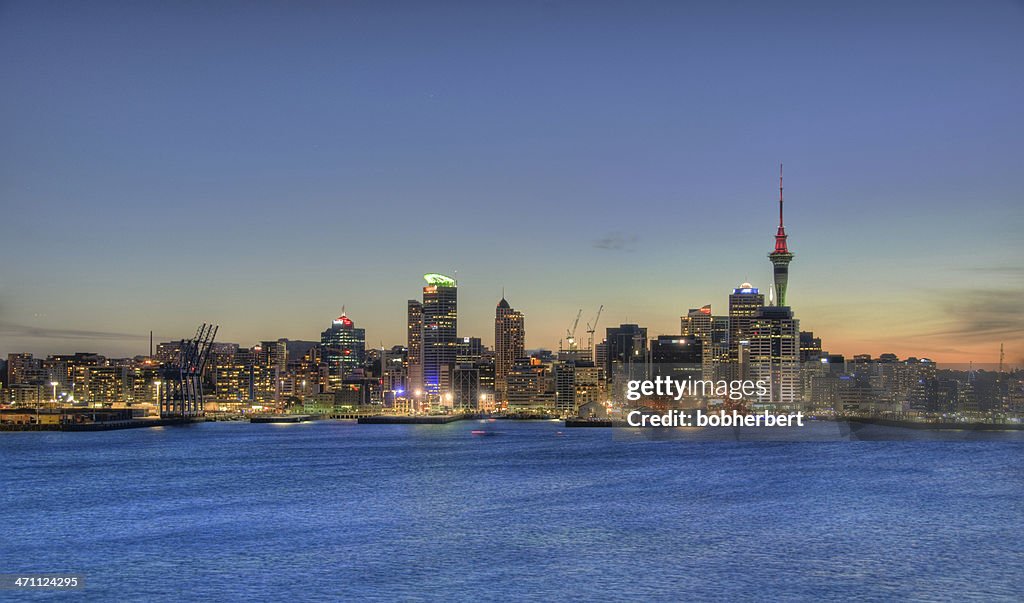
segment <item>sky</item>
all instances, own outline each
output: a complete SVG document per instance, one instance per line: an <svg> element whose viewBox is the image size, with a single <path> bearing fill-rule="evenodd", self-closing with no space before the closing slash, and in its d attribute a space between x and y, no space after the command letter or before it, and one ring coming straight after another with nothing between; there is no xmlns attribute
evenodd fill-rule
<svg viewBox="0 0 1024 603"><path fill-rule="evenodd" d="M777 214L779 161L785 162L786 225L792 252L788 298L798 319L834 353L930 357L942 363L997 363L1001 341L1009 364L1024 364L1024 116L1024 4L1017 2L357 2L0 2L0 353L95 351L113 356L146 354L150 329L160 341L187 337L204 321L220 324L219 340L251 345L266 338L315 339L344 308L373 346L404 343L406 300L420 298L424 272L455 274L459 282L459 334L493 341L494 306L502 295L526 315L527 346L553 348L583 308L578 337L603 303L599 330L627 321L647 326L651 335L678 333L680 314L708 303L724 315L729 291L746 280L767 291Z"/></svg>

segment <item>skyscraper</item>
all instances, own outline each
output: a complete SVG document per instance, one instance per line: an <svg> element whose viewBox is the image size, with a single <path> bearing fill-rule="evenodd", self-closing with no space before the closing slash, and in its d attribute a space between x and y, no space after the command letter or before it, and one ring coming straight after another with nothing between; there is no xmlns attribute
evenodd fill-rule
<svg viewBox="0 0 1024 603"><path fill-rule="evenodd" d="M795 411L799 398L799 374L800 370L799 353L799 321L794 318L790 308L782 306L761 307L755 316L751 326L750 341L750 378L769 384L769 393L759 397L758 402L776 412Z"/></svg>
<svg viewBox="0 0 1024 603"><path fill-rule="evenodd" d="M681 323L680 334L686 336L693 336L702 337L711 332L712 316L712 308L710 304L697 309L690 309L687 315L681 317Z"/></svg>
<svg viewBox="0 0 1024 603"><path fill-rule="evenodd" d="M730 321L728 316L713 316L711 305L706 305L698 309L690 309L687 315L681 317L681 335L697 337L701 342L702 352L703 378L715 380L719 378L728 378L728 371L719 370L728 367L729 359L729 335Z"/></svg>
<svg viewBox="0 0 1024 603"><path fill-rule="evenodd" d="M729 297L729 358L730 364L729 379L746 379L748 375L747 370L747 355L752 326L755 315L764 305L764 295L749 283L744 283L732 291Z"/></svg>
<svg viewBox="0 0 1024 603"><path fill-rule="evenodd" d="M423 350L423 373L424 389L429 397L438 397L442 392L442 387L450 382L450 373L455 367L457 355L457 284L455 280L445 275L432 273L423 275L427 285L423 287L423 334L422 338Z"/></svg>
<svg viewBox="0 0 1024 603"><path fill-rule="evenodd" d="M759 290L748 283L744 283L732 291L729 298L730 336L730 351L734 350L737 342L749 339L753 319L760 308L764 306L764 295L759 293Z"/></svg>
<svg viewBox="0 0 1024 603"><path fill-rule="evenodd" d="M495 319L495 375L496 401L501 402L507 402L507 377L517 358L525 357L525 327L523 314L513 309L503 296L496 308Z"/></svg>
<svg viewBox="0 0 1024 603"><path fill-rule="evenodd" d="M786 306L786 295L788 283L788 266L794 256L787 248L787 237L783 222L783 179L782 166L780 162L779 199L779 224L775 240L775 249L768 256L773 266L773 271L775 294L775 306Z"/></svg>
<svg viewBox="0 0 1024 603"><path fill-rule="evenodd" d="M365 330L361 328L356 328L352 320L344 313L333 321L332 325L321 334L322 357L327 366L328 374L328 386L333 392L339 388L344 378L363 362L365 355Z"/></svg>
<svg viewBox="0 0 1024 603"><path fill-rule="evenodd" d="M408 300L407 315L407 356L408 378L407 387L410 395L416 396L424 387L423 374L423 357L422 353L423 331L423 305L418 300Z"/></svg>
<svg viewBox="0 0 1024 603"><path fill-rule="evenodd" d="M671 377L677 380L682 380L688 377L695 379L702 379L704 374L703 359L704 342L700 337L693 335L662 335L650 341L652 372L653 376L662 376Z"/></svg>
<svg viewBox="0 0 1024 603"><path fill-rule="evenodd" d="M622 324L618 327L610 327L606 329L606 366L605 371L608 379L613 385L612 398L616 400L624 400L628 380L647 379L649 362L648 352L647 331L646 327L640 327L636 324Z"/></svg>

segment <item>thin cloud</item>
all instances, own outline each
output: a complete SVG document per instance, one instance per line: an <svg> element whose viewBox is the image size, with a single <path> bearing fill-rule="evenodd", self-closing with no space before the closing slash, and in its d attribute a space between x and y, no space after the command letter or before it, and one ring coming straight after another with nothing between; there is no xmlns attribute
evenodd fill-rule
<svg viewBox="0 0 1024 603"><path fill-rule="evenodd" d="M593 242L593 246L598 249L630 252L635 251L636 245L639 237L635 234L626 234L618 232L611 232Z"/></svg>
<svg viewBox="0 0 1024 603"><path fill-rule="evenodd" d="M961 271L975 273L979 273L999 275L1011 279L1024 279L1024 266L1014 265L1006 265L1002 266L986 266L966 268L960 269Z"/></svg>
<svg viewBox="0 0 1024 603"><path fill-rule="evenodd" d="M934 336L952 336L963 337L965 341L987 341L1016 340L1024 337L1024 306L1019 302L1024 295L1023 289L1007 289L1005 290L962 290L951 294L952 298L944 303L943 308L950 327L934 334Z"/></svg>
<svg viewBox="0 0 1024 603"><path fill-rule="evenodd" d="M0 335L19 337L50 339L111 340L137 340L148 339L149 334L126 333L53 328L49 327L41 327L4 323L0 323Z"/></svg>

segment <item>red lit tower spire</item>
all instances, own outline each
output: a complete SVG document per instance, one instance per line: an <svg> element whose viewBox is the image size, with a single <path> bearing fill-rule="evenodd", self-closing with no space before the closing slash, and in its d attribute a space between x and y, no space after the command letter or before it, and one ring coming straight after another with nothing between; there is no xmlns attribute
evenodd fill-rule
<svg viewBox="0 0 1024 603"><path fill-rule="evenodd" d="M788 266L794 256L788 249L783 217L783 166L780 161L779 194L779 223L777 232L775 236L775 249L768 256L773 265L774 281L777 306L786 306L786 291L788 283Z"/></svg>

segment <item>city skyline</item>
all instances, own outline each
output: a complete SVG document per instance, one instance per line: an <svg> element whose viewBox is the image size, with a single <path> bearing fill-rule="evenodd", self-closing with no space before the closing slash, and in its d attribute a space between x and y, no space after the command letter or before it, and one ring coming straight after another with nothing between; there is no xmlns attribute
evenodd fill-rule
<svg viewBox="0 0 1024 603"><path fill-rule="evenodd" d="M800 319L834 353L930 357L941 364L996 363L1003 342L1008 366L1024 363L1022 240L1023 87L1019 75L1021 9L1011 3L833 7L804 3L736 8L644 3L628 12L603 2L589 6L405 7L402 13L369 5L282 14L267 6L133 8L109 5L8 3L0 20L0 58L10 93L0 98L0 181L3 287L0 292L0 353L94 351L123 357L146 353L150 329L162 340L184 337L202 320L221 324L219 339L247 344L282 337L315 341L344 305L374 347L405 342L407 300L417 296L420 274L436 271L459 277L459 336L479 336L492 346L493 310L502 292L527 319L528 347L554 349L580 307L588 318L603 304L602 326L639 322L655 334L677 334L680 315L710 303L718 314L730 290L746 280L766 291L771 280L777 165L786 162L786 228L795 258L786 299Z"/></svg>

